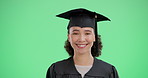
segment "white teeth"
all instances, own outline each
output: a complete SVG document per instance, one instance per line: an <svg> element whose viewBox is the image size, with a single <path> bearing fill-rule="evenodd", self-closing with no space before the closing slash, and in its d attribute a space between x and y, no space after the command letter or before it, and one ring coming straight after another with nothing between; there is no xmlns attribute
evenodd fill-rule
<svg viewBox="0 0 148 78"><path fill-rule="evenodd" d="M77 45L80 47L85 47L87 45Z"/></svg>

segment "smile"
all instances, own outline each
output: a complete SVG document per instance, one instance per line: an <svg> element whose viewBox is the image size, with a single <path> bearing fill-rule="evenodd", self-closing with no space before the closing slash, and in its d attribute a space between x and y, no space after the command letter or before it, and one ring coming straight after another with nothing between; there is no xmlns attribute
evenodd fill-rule
<svg viewBox="0 0 148 78"><path fill-rule="evenodd" d="M76 44L78 48L84 48L89 44Z"/></svg>

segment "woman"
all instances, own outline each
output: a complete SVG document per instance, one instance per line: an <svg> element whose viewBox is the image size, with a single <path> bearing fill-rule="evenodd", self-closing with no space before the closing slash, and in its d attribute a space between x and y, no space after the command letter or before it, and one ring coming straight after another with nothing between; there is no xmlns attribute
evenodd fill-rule
<svg viewBox="0 0 148 78"><path fill-rule="evenodd" d="M99 56L101 53L102 46L101 43L100 36L98 36L97 29L97 22L102 21L109 20L109 21L111 20L104 16L94 12L92 12L88 10L80 8L81 9L76 9L57 15L57 17L65 18L70 20L67 28L68 30L68 39L65 44L65 48L68 53L71 57L67 59L54 63L50 66L47 72L46 78L119 78L116 70L114 66L96 58L95 57Z"/></svg>

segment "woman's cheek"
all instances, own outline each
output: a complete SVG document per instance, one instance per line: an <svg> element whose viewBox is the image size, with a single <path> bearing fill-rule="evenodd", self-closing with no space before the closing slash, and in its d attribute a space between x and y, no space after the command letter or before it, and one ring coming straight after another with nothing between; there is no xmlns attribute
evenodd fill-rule
<svg viewBox="0 0 148 78"><path fill-rule="evenodd" d="M90 42L94 42L95 40L95 38L91 36L91 37L88 38L89 43Z"/></svg>
<svg viewBox="0 0 148 78"><path fill-rule="evenodd" d="M72 36L73 41L74 40L76 40L80 37L77 35L76 35Z"/></svg>

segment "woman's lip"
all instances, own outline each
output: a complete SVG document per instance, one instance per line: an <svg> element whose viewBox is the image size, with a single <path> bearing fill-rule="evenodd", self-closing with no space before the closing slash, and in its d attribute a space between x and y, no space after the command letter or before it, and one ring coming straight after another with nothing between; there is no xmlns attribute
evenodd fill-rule
<svg viewBox="0 0 148 78"><path fill-rule="evenodd" d="M88 45L86 44L75 44L78 45Z"/></svg>
<svg viewBox="0 0 148 78"><path fill-rule="evenodd" d="M85 48L87 45L88 44L76 44L78 48Z"/></svg>

